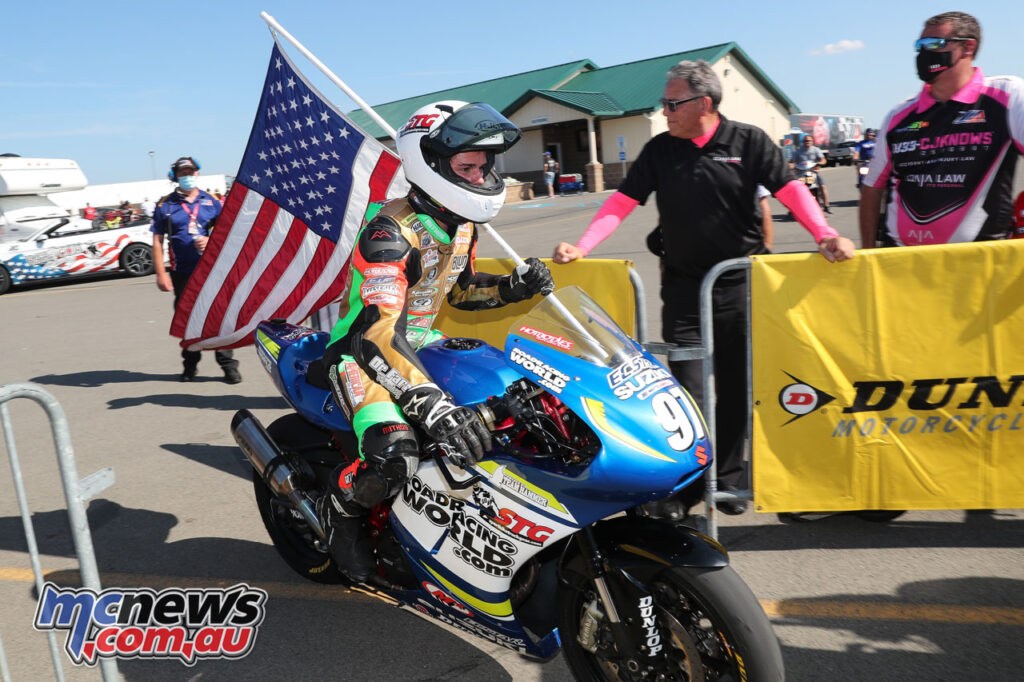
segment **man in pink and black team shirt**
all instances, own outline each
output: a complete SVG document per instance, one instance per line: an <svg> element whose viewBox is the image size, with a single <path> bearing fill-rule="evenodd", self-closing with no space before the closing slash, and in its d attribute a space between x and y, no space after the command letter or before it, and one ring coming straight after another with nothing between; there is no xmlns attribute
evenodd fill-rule
<svg viewBox="0 0 1024 682"><path fill-rule="evenodd" d="M859 209L862 243L866 248L875 244L877 233L883 246L901 246L1001 239L1009 237L1013 223L1012 188L1015 163L1024 146L1024 80L1011 76L986 77L973 63L981 43L981 29L975 17L961 12L947 12L928 19L916 44L918 77L926 84L920 93L895 107L886 117L862 192ZM879 212L887 183L891 189L883 229L878 229Z"/></svg>

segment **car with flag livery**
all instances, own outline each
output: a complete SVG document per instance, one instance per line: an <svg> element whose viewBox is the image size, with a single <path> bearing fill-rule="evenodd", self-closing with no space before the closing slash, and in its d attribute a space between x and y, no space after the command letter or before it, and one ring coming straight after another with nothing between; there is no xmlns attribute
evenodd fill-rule
<svg viewBox="0 0 1024 682"><path fill-rule="evenodd" d="M67 216L43 217L0 225L0 294L6 293L12 286L35 281L92 275L108 271L122 270L131 276L145 276L154 271L149 220L144 218L122 226L119 221L112 225L105 220L101 210L99 219L91 220Z"/></svg>

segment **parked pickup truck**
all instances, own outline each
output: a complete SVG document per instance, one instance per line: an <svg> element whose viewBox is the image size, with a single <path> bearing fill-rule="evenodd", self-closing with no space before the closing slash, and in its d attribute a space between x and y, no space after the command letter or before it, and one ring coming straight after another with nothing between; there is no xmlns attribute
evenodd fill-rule
<svg viewBox="0 0 1024 682"><path fill-rule="evenodd" d="M828 159L828 165L852 165L854 153L857 141L851 140L847 140L833 147L827 148L822 150L826 155Z"/></svg>

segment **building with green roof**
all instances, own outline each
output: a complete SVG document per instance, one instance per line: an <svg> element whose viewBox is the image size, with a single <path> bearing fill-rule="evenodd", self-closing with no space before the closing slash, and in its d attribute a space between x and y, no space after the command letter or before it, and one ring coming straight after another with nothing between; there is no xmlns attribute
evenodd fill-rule
<svg viewBox="0 0 1024 682"><path fill-rule="evenodd" d="M781 139L789 129L789 115L800 110L734 41L722 44L601 68L586 59L408 98L374 107L375 111L397 130L416 109L431 102L447 99L488 102L523 130L523 139L499 160L503 174L519 180L541 182L542 153L549 150L560 164L561 173L578 173L584 176L590 192L617 186L644 144L654 136L668 129L659 104L668 69L682 60L707 60L722 81L723 95L720 111L727 117L761 127L773 140ZM377 138L388 137L362 110L350 113L352 120Z"/></svg>

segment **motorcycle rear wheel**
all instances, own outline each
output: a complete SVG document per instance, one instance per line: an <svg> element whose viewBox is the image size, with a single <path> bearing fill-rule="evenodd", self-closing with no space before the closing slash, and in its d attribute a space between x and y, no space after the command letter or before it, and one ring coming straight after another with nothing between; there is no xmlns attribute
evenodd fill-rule
<svg viewBox="0 0 1024 682"><path fill-rule="evenodd" d="M755 597L730 566L711 569L674 567L666 570L647 586L655 596L659 625L670 634L657 664L663 676L649 675L643 679L643 669L631 672L621 660L616 660L609 632L599 633L599 651L594 655L582 647L577 640L585 607L595 597L593 593L577 591L564 587L558 593L558 623L566 659L575 678L580 681L657 679L687 681L775 681L784 679L784 669L780 647L769 620Z"/></svg>
<svg viewBox="0 0 1024 682"><path fill-rule="evenodd" d="M276 550L288 566L299 575L313 582L324 584L335 584L345 582L328 553L318 548L315 542L315 535L298 512L286 503L279 500L274 496L257 472L253 471L253 484L256 503L264 524Z"/></svg>

